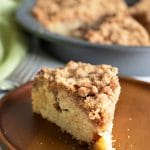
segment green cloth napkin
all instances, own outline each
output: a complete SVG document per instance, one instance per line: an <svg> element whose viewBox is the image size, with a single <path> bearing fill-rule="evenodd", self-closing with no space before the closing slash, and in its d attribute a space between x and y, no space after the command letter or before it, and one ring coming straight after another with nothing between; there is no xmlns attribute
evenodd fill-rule
<svg viewBox="0 0 150 150"><path fill-rule="evenodd" d="M27 43L25 40L25 38L20 31L15 20L15 11L18 6L19 6L20 2L20 0L1 0L0 5L0 81L4 80L7 77L11 74L25 56L27 49Z"/></svg>

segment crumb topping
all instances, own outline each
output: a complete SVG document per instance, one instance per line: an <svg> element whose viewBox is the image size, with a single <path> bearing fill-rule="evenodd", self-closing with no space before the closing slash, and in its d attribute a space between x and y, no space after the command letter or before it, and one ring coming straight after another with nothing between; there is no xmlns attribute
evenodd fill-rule
<svg viewBox="0 0 150 150"><path fill-rule="evenodd" d="M64 67L63 67L55 69L51 69L43 68L39 71L35 77L35 80L46 80L46 81L51 89L57 88L59 87L63 88L71 93L76 96L77 104L81 106L89 114L89 118L92 120L98 120L103 117L101 113L113 103L116 92L116 90L120 90L119 82L117 77L118 69L114 67L112 67L108 65L93 65L85 63L71 61Z"/></svg>
<svg viewBox="0 0 150 150"><path fill-rule="evenodd" d="M76 28L85 24L89 24L93 21L97 20L100 17L107 14L115 13L119 11L125 11L127 7L123 0L76 0L64 0L66 1L60 0L44 0L44 2L43 4L43 0L37 0L37 1L32 11L34 16L44 25L53 31L53 30L57 30L56 27L56 23L63 24L65 24L66 27L71 26L72 28ZM53 27L52 29L53 24L55 25L55 29ZM115 2L115 6L114 4Z"/></svg>
<svg viewBox="0 0 150 150"><path fill-rule="evenodd" d="M126 45L130 45L134 46L134 45L138 46L143 45L147 46L150 45L150 41L148 33L146 31L143 26L138 23L138 22L128 15L126 14L118 14L116 15L107 17L101 24L99 24L92 29L89 30L85 33L84 38L89 41L93 43L98 43L113 44Z"/></svg>

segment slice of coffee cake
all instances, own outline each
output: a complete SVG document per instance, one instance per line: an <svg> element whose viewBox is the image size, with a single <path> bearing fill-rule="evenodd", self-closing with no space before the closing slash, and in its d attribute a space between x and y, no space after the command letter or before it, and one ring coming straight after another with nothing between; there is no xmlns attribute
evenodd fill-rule
<svg viewBox="0 0 150 150"><path fill-rule="evenodd" d="M112 67L108 65L93 65L85 63L70 61L65 67L56 69L50 69L44 68L39 71L35 77L33 82L32 95L32 99L33 111L36 113L41 114L43 118L45 118L59 126L63 130L69 133L75 138L80 141L86 142L90 144L94 144L95 142L99 141L99 146L100 150L112 150L112 144L111 140L112 134L112 128L115 108L120 92L120 87L118 79L116 75L118 71L117 68Z"/></svg>

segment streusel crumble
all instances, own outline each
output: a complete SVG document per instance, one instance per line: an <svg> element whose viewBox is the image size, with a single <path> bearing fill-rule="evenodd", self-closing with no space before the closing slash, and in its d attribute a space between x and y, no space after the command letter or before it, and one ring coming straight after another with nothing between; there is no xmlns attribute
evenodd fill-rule
<svg viewBox="0 0 150 150"><path fill-rule="evenodd" d="M70 32L82 26L85 26L90 24L98 19L104 15L109 14L116 13L119 11L125 11L127 7L123 0L43 0L37 0L37 1L33 9L33 14L38 20L41 23L49 30L53 32L59 33L65 35L70 35Z"/></svg>

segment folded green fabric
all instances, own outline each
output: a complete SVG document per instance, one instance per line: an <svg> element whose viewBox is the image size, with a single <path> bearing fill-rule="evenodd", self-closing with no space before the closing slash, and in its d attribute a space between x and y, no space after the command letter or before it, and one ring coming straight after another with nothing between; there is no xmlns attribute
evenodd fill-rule
<svg viewBox="0 0 150 150"><path fill-rule="evenodd" d="M16 23L15 18L15 11L19 4L20 4L19 0L2 0L0 4L0 81L1 81L8 77L14 70L22 60L25 56L27 49L27 43L25 40L25 38L20 31L19 28Z"/></svg>

